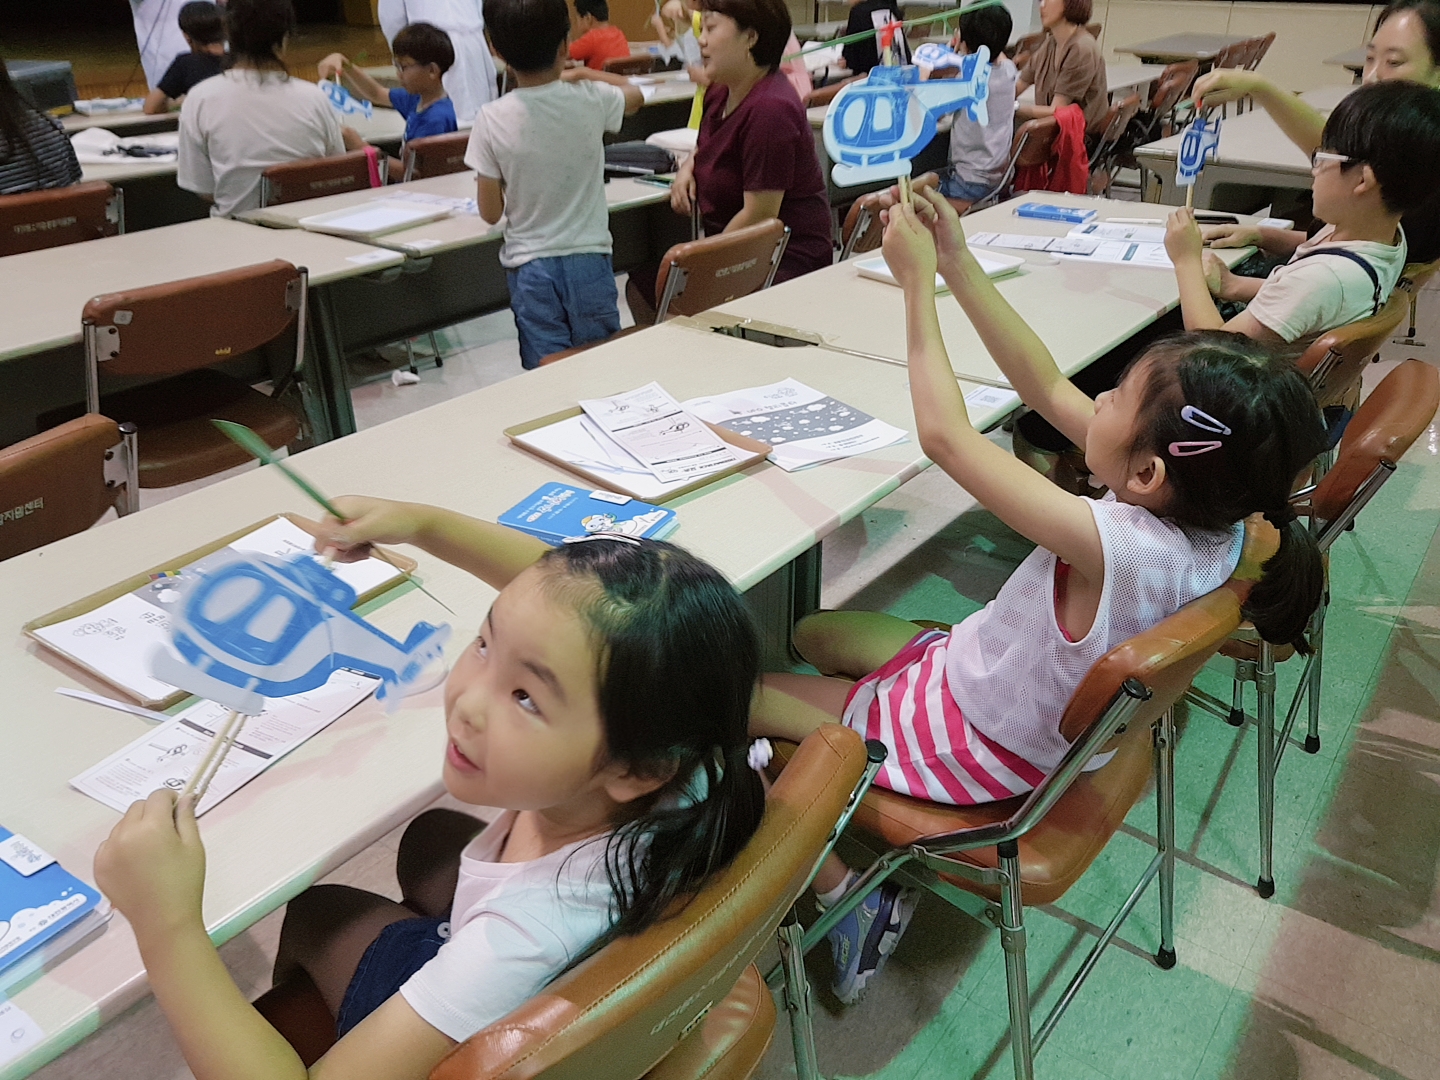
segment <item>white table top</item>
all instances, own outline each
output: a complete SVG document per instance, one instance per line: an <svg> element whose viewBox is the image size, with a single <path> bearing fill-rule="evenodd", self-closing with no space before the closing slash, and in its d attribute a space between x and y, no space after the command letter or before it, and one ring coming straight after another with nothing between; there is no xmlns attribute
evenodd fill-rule
<svg viewBox="0 0 1440 1080"><path fill-rule="evenodd" d="M476 194L475 173L466 171L377 189L350 192L245 212L237 216L243 221L283 229L299 228L299 219L383 198L395 192L413 191L453 198L473 199ZM433 254L490 240L499 240L503 233L503 221L491 226L478 216L456 215L377 237L370 241L376 246L417 255ZM628 178L614 178L604 185L608 208L612 212L660 202L669 202L669 189Z"/></svg>
<svg viewBox="0 0 1440 1080"><path fill-rule="evenodd" d="M1115 47L1115 51L1144 57L1148 56L1187 59L1211 60L1226 46L1248 39L1246 35L1233 35L1214 33L1182 32L1135 44Z"/></svg>
<svg viewBox="0 0 1440 1080"><path fill-rule="evenodd" d="M913 431L905 370L814 349L774 349L670 324L612 342L575 357L299 454L292 461L322 489L432 502L490 520L537 487L567 474L509 444L500 429L574 404L578 398L619 393L657 378L679 399L795 377L913 433L906 443L790 475L765 463L674 502L681 522L673 540L712 562L742 588L749 588L926 466ZM19 635L21 623L279 511L314 511L274 469L252 471L0 564L0 619L11 634L0 649L0 678L8 704L0 718L0 820L54 854L72 873L91 880L93 852L119 818L115 812L67 787L69 779L146 731L145 721L54 694L58 685L110 692ZM213 938L225 941L424 806L438 794L444 738L439 688L402 703L390 717L371 701L344 717L206 816L201 826L209 854L204 916ZM117 914L104 934L13 997L48 1035L47 1047L0 1069L0 1080L15 1080L72 1043L144 996L145 978L129 927ZM451 656L474 633L495 592L460 570L415 552L424 584L460 614L453 619L417 590L404 591L367 617L382 630L402 637L416 620L452 621Z"/></svg>
<svg viewBox="0 0 1440 1080"><path fill-rule="evenodd" d="M81 167L83 181L104 180L112 183L158 175L174 175L177 168L176 161L148 162L139 159L111 164L86 164ZM397 141L403 136L405 121L395 109L374 107L370 120L359 114L343 118L344 124L356 130L367 142L374 143ZM107 128L111 126L102 122L86 125ZM116 133L123 136L125 131L116 127Z"/></svg>
<svg viewBox="0 0 1440 1080"><path fill-rule="evenodd" d="M1158 78L1166 69L1165 65L1134 63L1118 63L1106 65L1107 83L1107 91L1111 96L1119 91L1142 87ZM1017 100L1021 102L1030 103L1034 102L1034 88L1032 84Z"/></svg>
<svg viewBox="0 0 1440 1080"><path fill-rule="evenodd" d="M1327 65L1341 66L1351 70L1361 70L1366 62L1366 46L1359 45L1327 58L1322 62Z"/></svg>
<svg viewBox="0 0 1440 1080"><path fill-rule="evenodd" d="M96 295L227 270L278 258L309 268L312 285L366 273L404 261L399 253L320 234L262 229L223 218L209 218L128 234L0 258L0 295L5 296L6 316L0 323L0 360L70 344L82 340L80 317L84 304Z"/></svg>
<svg viewBox="0 0 1440 1080"><path fill-rule="evenodd" d="M1223 120L1215 163L1243 167L1251 166L1290 172L1310 173L1309 157L1294 144L1264 109L1254 108L1241 115ZM1326 114L1356 88L1352 86L1326 86L1302 93L1301 98ZM1177 134L1137 148L1138 157L1173 161L1177 157L1183 133Z"/></svg>
<svg viewBox="0 0 1440 1080"><path fill-rule="evenodd" d="M1045 253L1015 251L1028 259L1020 271L996 282L1001 293L1049 347L1063 373L1074 374L1179 303L1174 271L1059 260L1049 265ZM906 358L903 295L899 287L859 276L851 260L721 306L721 312L819 333L832 345L899 360ZM1100 221L1108 217L1154 217L1158 225L1172 208L1038 191L962 218L967 235L983 231L1064 236L1071 225L1015 216L1013 207L1026 200L1097 208ZM938 310L948 353L957 375L993 382L1004 378L958 304L946 294L939 297ZM1249 249L1236 249L1236 260Z"/></svg>
<svg viewBox="0 0 1440 1080"><path fill-rule="evenodd" d="M179 110L157 114L147 114L137 109L132 111L87 115L75 112L60 118L63 129L68 135L92 127L103 127L123 136L128 128L139 126L150 126L154 130L178 130Z"/></svg>

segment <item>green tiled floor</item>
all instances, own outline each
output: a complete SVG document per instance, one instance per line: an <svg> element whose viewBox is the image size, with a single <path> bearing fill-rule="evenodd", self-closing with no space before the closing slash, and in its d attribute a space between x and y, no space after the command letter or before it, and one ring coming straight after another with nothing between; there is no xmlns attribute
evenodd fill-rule
<svg viewBox="0 0 1440 1080"><path fill-rule="evenodd" d="M1424 438L1334 551L1319 755L1290 745L1276 780L1275 898L1262 901L1252 887L1258 870L1255 730L1234 728L1196 708L1184 715L1177 755L1177 968L1162 972L1149 958L1158 943L1158 898L1151 888L1037 1059L1038 1076L1060 1080L1147 1080L1440 1078L1440 901L1435 900L1440 841L1440 579L1440 550L1434 547L1440 520L1440 461ZM917 923L863 1004L843 1011L823 996L817 1038L826 1075L884 1078L1011 1077L1002 951L994 930L948 911ZM1136 806L1122 831L1054 909L1026 910L1029 970L1037 1017L1042 1016L1153 854L1154 796ZM979 510L962 517L895 568L886 609L902 617L958 620L984 603L1025 551L1023 542ZM1223 700L1230 698L1230 663L1217 658L1200 683ZM793 1075L783 1023L762 1075ZM1301 669L1299 657L1280 666L1279 720ZM923 1001L905 994L905 981L919 976L937 988ZM811 969L822 980L829 964L821 958ZM1254 686L1245 699L1253 716Z"/></svg>

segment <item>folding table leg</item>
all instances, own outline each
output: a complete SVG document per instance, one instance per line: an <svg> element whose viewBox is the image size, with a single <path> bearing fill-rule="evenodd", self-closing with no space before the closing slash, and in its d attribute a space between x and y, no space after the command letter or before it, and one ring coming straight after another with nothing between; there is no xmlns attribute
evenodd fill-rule
<svg viewBox="0 0 1440 1080"><path fill-rule="evenodd" d="M1026 961L1026 937L1023 921L1023 912L1018 844L1013 840L997 845L1000 869L1006 877L1002 884L1000 934L1005 957L1007 989L1015 1080L1033 1080L1033 1047Z"/></svg>
<svg viewBox="0 0 1440 1080"><path fill-rule="evenodd" d="M1275 775L1275 760L1274 717L1276 685L1273 646L1263 640L1259 647L1259 659L1255 674L1257 689L1257 729L1260 850L1260 872L1256 890L1263 899L1273 896L1275 890L1272 865L1273 847Z"/></svg>
<svg viewBox="0 0 1440 1080"><path fill-rule="evenodd" d="M1322 602L1314 617L1314 625L1310 638L1313 654L1308 686L1306 690L1308 697L1308 731L1302 748L1309 754L1317 753L1320 748L1319 726L1322 677L1324 626L1326 611L1326 603Z"/></svg>

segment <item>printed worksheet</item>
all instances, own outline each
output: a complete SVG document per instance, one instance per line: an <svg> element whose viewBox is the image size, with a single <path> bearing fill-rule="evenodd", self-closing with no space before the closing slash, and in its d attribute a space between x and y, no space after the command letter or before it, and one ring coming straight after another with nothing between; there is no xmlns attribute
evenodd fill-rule
<svg viewBox="0 0 1440 1080"><path fill-rule="evenodd" d="M202 815L371 695L381 680L350 670L334 672L324 686L286 698L268 699L263 713L245 720L234 743L196 810ZM203 699L70 781L72 787L120 812L163 787L179 792L202 761L230 712L223 706Z"/></svg>
<svg viewBox="0 0 1440 1080"><path fill-rule="evenodd" d="M1055 254L1090 255L1100 246L1098 241L1081 238L1020 234L1006 234L995 232L969 234L966 242L973 247L988 247L1049 252Z"/></svg>
<svg viewBox="0 0 1440 1080"><path fill-rule="evenodd" d="M220 553L204 557L183 570L157 574L145 585L81 616L34 630L36 638L143 702L157 703L177 693L177 688L150 675L149 659L155 646L168 646L170 638L169 606L179 598L178 586L185 572L203 568ZM314 553L314 540L308 533L283 516L231 543L231 549L285 558ZM335 563L331 571L362 595L403 576L403 572L375 557L355 563Z"/></svg>
<svg viewBox="0 0 1440 1080"><path fill-rule="evenodd" d="M1090 222L1073 227L1067 235L1074 237L1110 240L1128 240L1146 243L1163 243L1165 236L1165 224L1145 225L1105 222Z"/></svg>
<svg viewBox="0 0 1440 1080"><path fill-rule="evenodd" d="M836 459L858 455L905 440L908 433L791 378L774 384L692 399L683 406L704 420L772 446L768 459L788 472Z"/></svg>
<svg viewBox="0 0 1440 1080"><path fill-rule="evenodd" d="M728 467L740 456L694 415L686 410L657 383L653 382L636 390L610 398L582 400L578 403L593 422L660 481L691 480Z"/></svg>

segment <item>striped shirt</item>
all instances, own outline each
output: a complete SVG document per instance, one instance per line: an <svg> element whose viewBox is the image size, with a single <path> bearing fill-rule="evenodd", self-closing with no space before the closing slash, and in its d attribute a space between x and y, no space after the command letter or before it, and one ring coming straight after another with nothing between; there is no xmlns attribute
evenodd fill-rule
<svg viewBox="0 0 1440 1080"><path fill-rule="evenodd" d="M22 127L29 149L24 146L10 147L0 135L0 195L21 193L76 184L82 179L81 169L69 140L58 121L27 108L22 115Z"/></svg>

